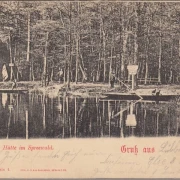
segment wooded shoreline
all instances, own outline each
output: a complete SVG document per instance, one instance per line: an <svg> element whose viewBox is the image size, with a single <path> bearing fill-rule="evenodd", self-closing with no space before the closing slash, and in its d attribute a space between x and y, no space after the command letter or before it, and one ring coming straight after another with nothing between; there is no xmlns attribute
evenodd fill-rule
<svg viewBox="0 0 180 180"><path fill-rule="evenodd" d="M1 1L0 6L0 70L5 65L7 69L8 78L5 80L38 81L42 80L46 87L46 78L48 77L50 81L57 81L61 78L66 82L69 88L70 83L85 82L92 82L109 83L111 74L114 73L117 78L121 81L129 81L131 78L128 72L128 65L138 65L136 77L143 84L150 84L154 83L165 84L180 84L180 65L179 61L180 53L179 12L180 4L178 2L105 2L55 1L48 2L34 1L6 1ZM62 77L57 76L61 68L63 72ZM0 81L2 79L0 73Z"/></svg>

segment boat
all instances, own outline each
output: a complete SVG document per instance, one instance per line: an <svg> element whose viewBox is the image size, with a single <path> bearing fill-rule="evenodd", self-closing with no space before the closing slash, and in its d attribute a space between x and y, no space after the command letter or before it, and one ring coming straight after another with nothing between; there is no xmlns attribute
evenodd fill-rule
<svg viewBox="0 0 180 180"><path fill-rule="evenodd" d="M28 91L28 89L0 89L0 93L27 93Z"/></svg>
<svg viewBox="0 0 180 180"><path fill-rule="evenodd" d="M147 94L138 94L132 93L134 94L126 93L110 92L108 93L104 93L103 96L105 96L104 99L112 99L127 100L139 100L141 96L142 98L142 100L155 101L168 101L177 97L179 95L159 95L159 96Z"/></svg>

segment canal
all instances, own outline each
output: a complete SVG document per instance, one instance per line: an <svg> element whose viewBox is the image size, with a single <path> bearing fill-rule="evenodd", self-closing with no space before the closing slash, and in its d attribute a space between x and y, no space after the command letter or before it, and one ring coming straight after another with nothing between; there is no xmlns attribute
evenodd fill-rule
<svg viewBox="0 0 180 180"><path fill-rule="evenodd" d="M167 102L161 102L141 101L137 102L133 101L109 100L105 100L97 98L85 98L62 96L54 98L50 98L41 94L16 94L0 93L0 139L26 139L49 138L57 139L60 138L97 138L108 137L125 138L133 136L138 137L155 137L176 136L180 136L180 105L177 99Z"/></svg>

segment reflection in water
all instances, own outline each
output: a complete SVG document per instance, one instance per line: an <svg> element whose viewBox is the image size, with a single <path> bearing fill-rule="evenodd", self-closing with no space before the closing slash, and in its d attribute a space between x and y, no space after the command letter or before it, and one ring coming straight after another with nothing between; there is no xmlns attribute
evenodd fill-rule
<svg viewBox="0 0 180 180"><path fill-rule="evenodd" d="M141 102L135 103L132 101L110 100L103 100L101 101L97 98L82 98L63 96L55 98L49 98L41 94L4 94L0 94L1 101L0 108L0 114L1 118L0 125L0 138L21 138L25 139L36 138L69 138L74 137L78 138L91 137L118 137L122 138L131 136L144 137L177 136L180 136L180 105L178 101L164 102Z"/></svg>
<svg viewBox="0 0 180 180"><path fill-rule="evenodd" d="M7 93L2 93L2 104L5 109L7 102L7 97L8 99Z"/></svg>
<svg viewBox="0 0 180 180"><path fill-rule="evenodd" d="M129 131L132 130L131 133L132 131L132 135L134 135L134 130L137 124L136 119L136 115L134 113L134 106L133 102L130 102L129 114L127 114L126 125L128 128L129 126Z"/></svg>

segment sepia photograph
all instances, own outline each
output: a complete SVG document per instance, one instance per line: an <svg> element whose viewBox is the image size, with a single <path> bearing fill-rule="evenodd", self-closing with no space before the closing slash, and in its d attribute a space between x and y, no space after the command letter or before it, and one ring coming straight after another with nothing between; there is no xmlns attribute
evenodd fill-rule
<svg viewBox="0 0 180 180"><path fill-rule="evenodd" d="M28 150L26 159L30 160L32 164L23 169L15 170L11 176L18 177L39 177L43 176L28 174L34 171L40 171L35 161L42 162L41 171L51 171L49 178L54 177L92 178L103 177L153 177L180 177L179 159L180 153L180 20L180 2L116 1L0 1L0 143L0 167L13 167L12 162L24 161L25 155L21 154ZM60 171L69 174L63 175L54 174L54 170L49 170L48 165L58 167L58 162L52 159L48 161L50 157L58 157L64 166ZM59 146L65 149L66 154L58 155L59 151L50 155L39 156L46 150L58 150ZM89 169L81 172L73 169L77 164L77 168L84 168L84 159L88 154ZM75 162L72 166L62 162L70 157L68 163ZM9 169L4 168L5 174L0 174L0 177L11 177L5 175ZM117 153L113 151L118 151L122 159L116 158ZM34 170L28 168L33 165L37 166ZM68 148L75 149L71 154ZM98 162L92 162L96 157ZM35 151L39 153L31 155ZM100 164L104 167L99 169ZM157 155L151 156L154 152ZM135 159L133 162L128 159Z"/></svg>

